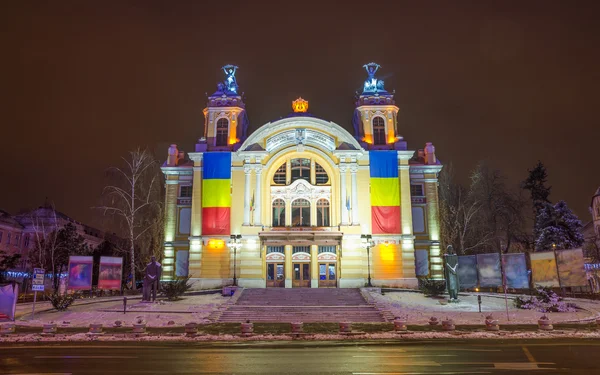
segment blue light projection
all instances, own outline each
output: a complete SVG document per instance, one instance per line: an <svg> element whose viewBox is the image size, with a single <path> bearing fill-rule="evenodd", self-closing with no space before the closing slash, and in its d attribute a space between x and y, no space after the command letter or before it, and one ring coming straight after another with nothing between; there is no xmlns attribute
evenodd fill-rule
<svg viewBox="0 0 600 375"><path fill-rule="evenodd" d="M379 79L375 78L375 74L380 67L380 65L372 62L363 66L366 70L368 74L368 78L364 81L363 93L371 93L386 92L384 88L384 81Z"/></svg>

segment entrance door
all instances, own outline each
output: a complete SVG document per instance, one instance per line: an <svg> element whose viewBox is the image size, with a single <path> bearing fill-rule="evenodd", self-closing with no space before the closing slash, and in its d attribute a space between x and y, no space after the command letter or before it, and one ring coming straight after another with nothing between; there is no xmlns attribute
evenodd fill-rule
<svg viewBox="0 0 600 375"><path fill-rule="evenodd" d="M310 287L310 263L293 263L293 280L292 287Z"/></svg>
<svg viewBox="0 0 600 375"><path fill-rule="evenodd" d="M336 263L319 263L319 287L337 287L336 268Z"/></svg>
<svg viewBox="0 0 600 375"><path fill-rule="evenodd" d="M267 263L267 274L266 287L285 287L285 272L284 263Z"/></svg>

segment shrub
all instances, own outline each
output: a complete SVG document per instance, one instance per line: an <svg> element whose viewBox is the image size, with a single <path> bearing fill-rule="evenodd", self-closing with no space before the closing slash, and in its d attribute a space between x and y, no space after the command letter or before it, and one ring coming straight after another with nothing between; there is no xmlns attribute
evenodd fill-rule
<svg viewBox="0 0 600 375"><path fill-rule="evenodd" d="M173 301L178 299L186 292L191 289L192 285L189 281L191 276L187 276L174 280L170 281L162 282L162 289L163 293L167 298L168 300Z"/></svg>
<svg viewBox="0 0 600 375"><path fill-rule="evenodd" d="M55 292L46 296L50 301L52 305L56 310L61 311L65 311L75 300L80 297L78 293L74 294L62 294Z"/></svg>
<svg viewBox="0 0 600 375"><path fill-rule="evenodd" d="M569 304L563 301L562 297L559 296L550 288L538 286L536 288L535 295L530 297L525 296L521 297L521 296L516 297L514 303L515 307L522 309L534 310L545 313L548 312L571 312L575 311L575 305Z"/></svg>
<svg viewBox="0 0 600 375"><path fill-rule="evenodd" d="M445 280L439 280L433 279L423 278L419 280L419 289L427 296L438 296L444 294L446 289L446 284Z"/></svg>

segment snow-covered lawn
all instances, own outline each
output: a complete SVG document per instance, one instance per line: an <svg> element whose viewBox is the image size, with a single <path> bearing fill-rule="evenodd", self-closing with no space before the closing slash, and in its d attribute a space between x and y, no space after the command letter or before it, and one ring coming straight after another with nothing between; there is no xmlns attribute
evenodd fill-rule
<svg viewBox="0 0 600 375"><path fill-rule="evenodd" d="M508 314L510 322L507 318L505 301L502 295L492 296L482 295L481 313L478 312L477 295L460 296L460 303L447 303L445 298L432 298L416 292L389 292L384 295L374 292L370 292L375 300L386 309L390 310L395 316L408 317L408 324L425 324L433 315L440 320L448 318L453 319L456 324L483 324L485 317L491 313L495 319L499 320L499 324L537 324L537 320L544 314L540 312L529 310L518 309L513 305L513 301L509 295L508 304ZM545 313L554 323L578 321L592 318L596 316L596 311L600 311L600 303L586 300L568 300L581 308L575 312Z"/></svg>
<svg viewBox="0 0 600 375"><path fill-rule="evenodd" d="M223 297L219 294L208 294L204 295L186 296L181 300L173 302L167 301L160 301L153 303L143 303L139 300L131 300L128 304L127 313L123 315L123 303L114 301L78 305L77 301L68 310L60 312L56 310L36 312L34 321L30 319L31 315L27 313L15 322L20 325L39 326L52 322L61 327L86 327L93 323L100 323L106 325L111 325L119 319L124 325L129 326L140 319L144 320L148 327L157 327L168 326L170 322L175 325L183 325L189 322L208 323L207 317L222 304L228 301L230 297Z"/></svg>

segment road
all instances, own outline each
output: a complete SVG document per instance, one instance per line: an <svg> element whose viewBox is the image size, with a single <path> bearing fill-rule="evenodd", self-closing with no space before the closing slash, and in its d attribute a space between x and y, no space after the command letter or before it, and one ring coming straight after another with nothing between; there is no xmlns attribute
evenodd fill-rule
<svg viewBox="0 0 600 375"><path fill-rule="evenodd" d="M354 342L350 343L308 342L277 343L271 342L241 343L194 343L108 342L7 344L0 342L0 374L44 374L48 375L87 374L290 374L411 375L440 374L444 375L475 374L591 374L600 373L600 343L589 340L469 341L434 341L394 343Z"/></svg>

